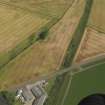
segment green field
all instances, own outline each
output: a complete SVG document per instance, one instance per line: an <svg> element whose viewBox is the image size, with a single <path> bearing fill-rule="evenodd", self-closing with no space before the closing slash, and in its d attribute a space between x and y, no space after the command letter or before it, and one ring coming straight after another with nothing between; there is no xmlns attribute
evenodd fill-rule
<svg viewBox="0 0 105 105"><path fill-rule="evenodd" d="M97 66L96 66L86 70L86 71L81 72L74 75L72 80L71 85L70 87L67 95L66 98L64 105L76 105L84 98L89 95L95 94L98 93L103 93L101 94L105 93L105 83L104 85L105 77L105 64L101 64Z"/></svg>
<svg viewBox="0 0 105 105"><path fill-rule="evenodd" d="M105 21L105 11L104 13L105 7L105 0L94 0L94 1L91 14L90 17L88 25L98 30L99 31L105 32L105 23L104 25Z"/></svg>

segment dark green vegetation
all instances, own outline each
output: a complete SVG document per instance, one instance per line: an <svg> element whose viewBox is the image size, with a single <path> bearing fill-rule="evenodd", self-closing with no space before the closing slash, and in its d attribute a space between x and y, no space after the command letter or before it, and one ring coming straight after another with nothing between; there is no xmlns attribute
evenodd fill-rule
<svg viewBox="0 0 105 105"><path fill-rule="evenodd" d="M15 94L11 92L3 91L1 92L0 93L0 105L22 105L20 102L15 100Z"/></svg>
<svg viewBox="0 0 105 105"><path fill-rule="evenodd" d="M64 63L64 66L62 67L67 67L65 68L69 67L73 60L75 55L75 51L76 52L78 48L84 33L84 31L86 27L88 20L91 10L92 6L92 1L94 0L87 0L86 3L86 4L83 16L81 18L78 26L73 36L73 38L68 48L68 49Z"/></svg>
<svg viewBox="0 0 105 105"><path fill-rule="evenodd" d="M68 92L68 96L67 94L66 99L64 105L77 105L81 100L89 95L100 93L105 94L105 83L104 85L105 77L105 64L102 64L98 65L94 67L90 68L92 69L87 69L86 71L75 74L73 77L70 88Z"/></svg>
<svg viewBox="0 0 105 105"><path fill-rule="evenodd" d="M60 9L56 6L55 9L54 8L54 5L57 5L58 5L60 1L56 2L51 2L49 3L45 2L44 4L44 2L39 5L41 6L37 7L34 7L37 8L37 10L35 8L35 13L36 13L38 12L38 8L40 7L39 11L41 8L41 11L43 7L44 10L38 13L41 13L38 15L43 16L47 18L50 18L50 21L39 29L36 33L34 33L27 38L25 39L16 46L11 50L5 53L1 54L0 55L0 69L4 67L6 65L12 60L20 54L29 47L37 41L42 40L43 40L47 37L49 29L59 21L64 15L68 9L68 8L72 3L73 1L71 0L70 2L66 1L65 2L64 5L62 2L61 4L61 8L63 11L60 10L60 12L58 12L59 10ZM47 4L50 4L52 8L50 8L50 11ZM43 13L47 13L48 14L43 14ZM68 2L67 5L65 3ZM10 5L12 2L11 0ZM33 10L29 11L32 12L32 11ZM47 11L49 12L44 12ZM54 9L53 11L52 9L53 9ZM20 4L20 1L19 2Z"/></svg>
<svg viewBox="0 0 105 105"><path fill-rule="evenodd" d="M68 48L68 49L64 62L64 64L62 64L62 68L66 68L71 66L69 65L71 65L76 52L79 45L84 32L86 26L88 21L89 15L90 14L93 0L86 0L86 5L84 11L84 12L81 18L78 26L74 34L74 35L73 39ZM66 73L62 76L57 77L56 81L55 79L55 84L53 85L51 90L49 94L49 97L45 104L46 105L67 105L63 103L62 102L62 101L64 97L67 90L66 91L67 87L69 87L71 79L71 77L70 73ZM65 101L65 100L63 101L64 103Z"/></svg>

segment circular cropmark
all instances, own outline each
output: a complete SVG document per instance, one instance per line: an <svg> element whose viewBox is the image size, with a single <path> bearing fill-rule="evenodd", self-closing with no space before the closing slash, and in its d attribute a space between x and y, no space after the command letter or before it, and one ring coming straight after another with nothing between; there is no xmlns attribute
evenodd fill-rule
<svg viewBox="0 0 105 105"><path fill-rule="evenodd" d="M105 94L94 94L89 96L88 96L84 98L80 101L78 105L105 105Z"/></svg>

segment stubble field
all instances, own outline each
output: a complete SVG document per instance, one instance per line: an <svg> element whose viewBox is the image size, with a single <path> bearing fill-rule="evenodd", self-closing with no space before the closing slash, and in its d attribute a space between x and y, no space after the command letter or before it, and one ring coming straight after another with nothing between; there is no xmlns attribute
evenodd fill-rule
<svg viewBox="0 0 105 105"><path fill-rule="evenodd" d="M52 0L48 1L46 0L42 2L39 0L33 0L29 1L25 0L1 0L0 3L0 30L1 28L0 35L0 68L1 68L18 55L25 49L31 45L31 44L36 42L35 38L39 35L38 34L45 30L49 29L54 24L63 16L65 12L71 4L72 4L73 0L67 1L69 0L61 1L62 0L55 1L57 0ZM32 40L34 39L34 42L33 42L29 40ZM34 38L33 37L34 35Z"/></svg>
<svg viewBox="0 0 105 105"><path fill-rule="evenodd" d="M78 53L76 58L76 62L79 62L86 59L93 57L97 55L104 54L105 52L105 34L103 33L101 33L93 29L88 27L87 29L86 27L86 30L84 34L84 38L81 43L79 50L78 48Z"/></svg>
<svg viewBox="0 0 105 105"><path fill-rule="evenodd" d="M82 7L79 9L80 6L85 6L85 2L83 1L78 2L78 5L72 7L66 12L65 16L55 26L52 27L48 34L49 34L48 38L45 41L38 42L24 52L2 69L1 69L1 73L0 74L2 73L1 78L0 78L0 81L3 84L0 86L1 89L13 86L15 86L17 84L18 85L25 82L25 81L34 80L40 76L46 74L53 72L53 71L58 70L62 62L65 55L65 53L70 42L72 40L72 36L78 24L81 16L80 14L82 14L81 12L83 12L83 10L81 10ZM78 6L78 11L77 11L77 8L76 7ZM77 12L81 10L81 12Z"/></svg>

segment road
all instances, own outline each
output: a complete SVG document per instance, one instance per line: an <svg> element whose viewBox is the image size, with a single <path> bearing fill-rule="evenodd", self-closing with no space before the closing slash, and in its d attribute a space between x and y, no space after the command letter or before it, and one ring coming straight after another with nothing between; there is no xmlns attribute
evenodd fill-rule
<svg viewBox="0 0 105 105"><path fill-rule="evenodd" d="M43 80L47 80L52 79L56 77L65 74L63 73L71 72L71 75L74 75L81 72L85 71L98 65L103 64L105 63L105 54L101 54L103 55L97 56L84 62L79 63L77 64L73 64L70 68L64 69L57 71L55 71L49 74L41 76L35 80L26 82L20 86L7 89L10 90L15 90L19 88L21 88L29 84L32 84L38 81ZM84 68L83 66L86 65L88 65L89 63L90 65ZM79 68L79 71L75 71L75 69L78 70ZM98 63L95 63L96 62Z"/></svg>

